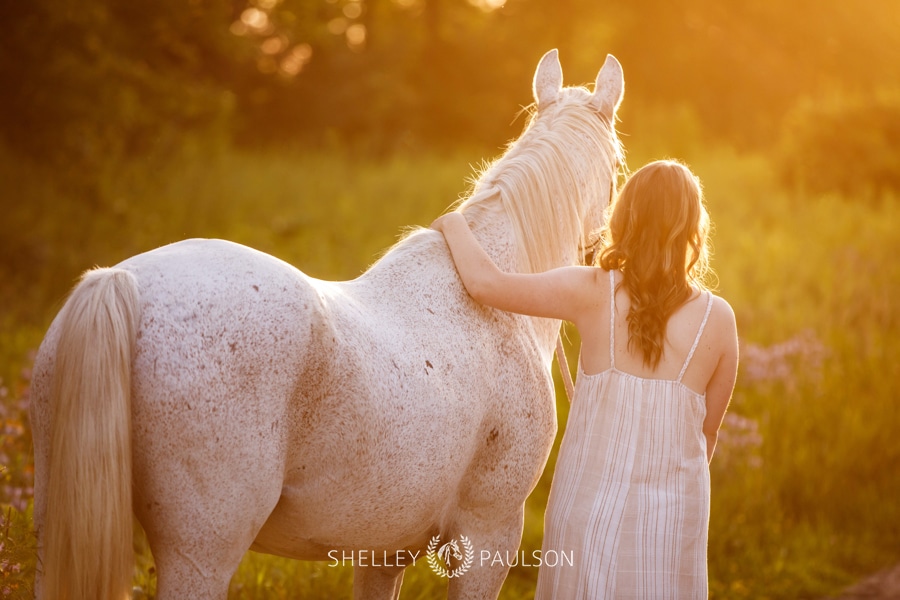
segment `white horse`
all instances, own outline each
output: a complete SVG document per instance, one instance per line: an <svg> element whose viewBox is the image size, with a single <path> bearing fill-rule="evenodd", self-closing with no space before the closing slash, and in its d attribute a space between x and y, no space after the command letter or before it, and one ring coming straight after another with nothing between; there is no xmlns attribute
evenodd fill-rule
<svg viewBox="0 0 900 600"><path fill-rule="evenodd" d="M39 598L120 598L128 594L132 572L132 511L145 530L157 566L159 599L225 598L233 573L247 549L305 560L328 560L328 551L422 552L435 534L445 539L466 535L475 549L516 553L522 536L524 503L544 468L557 429L550 365L560 322L508 314L476 305L461 286L441 234L423 228L407 236L358 279L341 283L315 280L280 260L241 245L219 240L187 240L135 256L112 268L88 271L49 328L35 362L31 413L35 451L35 516L42 573L36 584ZM562 88L562 71L555 49L543 57L533 78L537 108L521 137L481 175L469 197L459 205L488 253L504 268L537 271L578 262L608 203L621 151L613 124L624 86L620 63L608 55L593 92L581 87ZM477 564L450 583L450 598L496 598L509 568ZM354 595L358 598L398 598L404 566L354 567Z"/></svg>

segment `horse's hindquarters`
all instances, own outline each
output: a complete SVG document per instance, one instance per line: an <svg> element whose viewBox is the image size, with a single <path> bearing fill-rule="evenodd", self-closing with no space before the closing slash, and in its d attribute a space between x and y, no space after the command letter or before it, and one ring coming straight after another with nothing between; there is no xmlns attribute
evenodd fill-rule
<svg viewBox="0 0 900 600"><path fill-rule="evenodd" d="M307 277L279 260L237 245L213 241L189 241L137 256L122 265L138 277L144 310L134 361L133 425L134 429L135 510L148 535L162 577L181 579L185 559L215 580L227 580L281 495L289 426L287 412L305 367L317 312L317 296Z"/></svg>

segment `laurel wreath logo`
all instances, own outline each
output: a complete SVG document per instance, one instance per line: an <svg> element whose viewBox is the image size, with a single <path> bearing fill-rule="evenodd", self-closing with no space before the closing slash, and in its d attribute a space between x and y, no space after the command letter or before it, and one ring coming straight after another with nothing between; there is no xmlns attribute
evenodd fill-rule
<svg viewBox="0 0 900 600"><path fill-rule="evenodd" d="M437 574L442 577L449 578L458 577L465 573L472 564L474 557L474 551L470 540L465 536L461 536L459 539L464 551L464 557L462 563L452 570L448 570L446 566L438 559L437 554L438 546L440 543L440 536L436 535L431 538L426 550L426 557L430 567ZM457 539L453 539L442 547L455 543Z"/></svg>

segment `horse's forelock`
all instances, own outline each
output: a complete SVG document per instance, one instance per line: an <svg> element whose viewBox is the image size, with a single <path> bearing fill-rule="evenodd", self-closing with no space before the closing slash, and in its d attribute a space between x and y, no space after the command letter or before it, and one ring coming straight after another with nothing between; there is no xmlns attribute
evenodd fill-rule
<svg viewBox="0 0 900 600"><path fill-rule="evenodd" d="M519 254L519 271L536 272L573 262L578 250L587 246L586 232L602 223L585 223L600 216L610 188L610 177L615 178L613 171L621 156L621 148L612 123L590 105L590 92L583 88L565 88L556 102L537 113L533 107L526 108L531 114L523 134L511 144L503 155L483 169L470 194L460 205L460 210L467 211L499 197L515 233Z"/></svg>

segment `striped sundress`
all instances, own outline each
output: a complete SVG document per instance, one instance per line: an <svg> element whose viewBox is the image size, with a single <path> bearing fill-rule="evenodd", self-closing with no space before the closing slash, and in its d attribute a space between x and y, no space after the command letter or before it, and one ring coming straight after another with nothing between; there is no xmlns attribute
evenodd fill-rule
<svg viewBox="0 0 900 600"><path fill-rule="evenodd" d="M685 386L681 381L702 335L713 302L711 293L698 333L676 380L642 378L615 369L614 339L615 307L612 291L610 318L610 368L593 376L584 374L580 365L573 402L558 456L546 512L542 556L549 558L539 571L536 599L641 599L707 598L707 542L710 494L706 442L701 428L706 414L705 397ZM615 284L610 271L610 286Z"/></svg>

